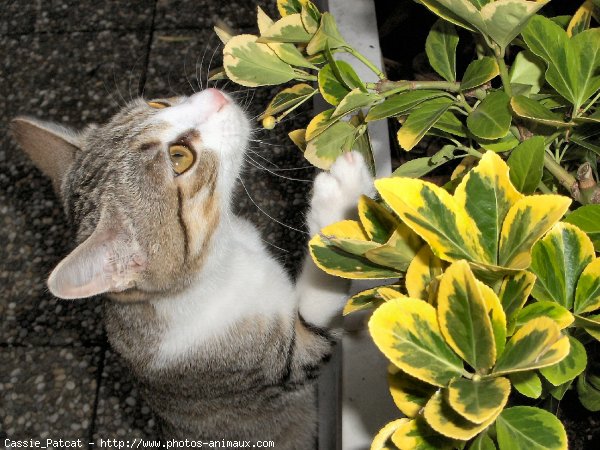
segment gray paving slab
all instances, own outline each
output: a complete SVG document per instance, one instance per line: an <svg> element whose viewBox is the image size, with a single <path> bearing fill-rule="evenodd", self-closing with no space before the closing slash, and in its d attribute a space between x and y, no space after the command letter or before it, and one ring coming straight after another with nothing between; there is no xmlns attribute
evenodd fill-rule
<svg viewBox="0 0 600 450"><path fill-rule="evenodd" d="M275 1L251 0L217 1L211 0L158 0L155 21L156 30L190 28L204 30L211 29L219 19L235 29L250 27L256 27L256 12L258 4L274 18L278 18Z"/></svg>
<svg viewBox="0 0 600 450"><path fill-rule="evenodd" d="M98 447L101 440L116 439L157 439L157 434L156 424L149 408L141 397L129 372L118 356L108 349L107 352L98 397L97 409L93 439Z"/></svg>
<svg viewBox="0 0 600 450"><path fill-rule="evenodd" d="M262 130L259 122L254 121L255 131L246 160L245 170L236 192L235 208L237 212L257 225L273 254L282 262L291 273L295 273L304 253L307 236L303 231L307 197L312 184L314 170L287 136L288 131L305 127L308 120L305 109L284 122L271 131ZM207 85L207 74L210 68L221 66L221 44L211 30L181 29L167 34L159 30L155 34L151 49L145 93L145 98L162 97L184 94L189 95ZM250 118L258 116L281 87L268 87L250 90L226 81L220 81L209 85L222 88L232 94L246 109Z"/></svg>
<svg viewBox="0 0 600 450"><path fill-rule="evenodd" d="M100 349L96 348L85 349L40 347L38 348L3 348L0 352L0 431L4 439L61 439L65 440L82 439L87 443L91 427L96 389L97 367Z"/></svg>
<svg viewBox="0 0 600 450"><path fill-rule="evenodd" d="M0 266L0 343L36 345L80 344L89 345L99 342L102 337L101 315L98 300L70 302L54 299L45 288L45 280L54 266L72 247L72 234L63 217L61 207L48 181L21 152L7 134L7 123L14 115L25 114L56 121L77 128L91 121L106 120L129 95L137 92L136 84L142 73L147 37L144 33L118 33L100 32L45 35L4 36L0 41L0 54L5 55L3 78L0 87L0 131L0 245L3 250Z"/></svg>
<svg viewBox="0 0 600 450"><path fill-rule="evenodd" d="M43 1L19 0L0 1L0 34L19 34L35 32L56 32L61 33L75 31L124 30L145 30L150 28L156 1L150 0L132 2L127 0L115 0L99 2L92 0L54 0L49 2Z"/></svg>

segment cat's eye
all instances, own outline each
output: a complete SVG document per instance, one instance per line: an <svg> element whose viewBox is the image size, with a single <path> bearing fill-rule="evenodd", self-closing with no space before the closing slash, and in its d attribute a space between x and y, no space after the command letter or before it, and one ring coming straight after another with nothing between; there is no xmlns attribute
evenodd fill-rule
<svg viewBox="0 0 600 450"><path fill-rule="evenodd" d="M169 147L169 154L173 169L177 175L182 174L190 168L194 162L195 157L193 151L188 147L184 145L178 144L174 144Z"/></svg>
<svg viewBox="0 0 600 450"><path fill-rule="evenodd" d="M152 108L159 109L166 108L170 106L167 102L161 101L150 101L146 103Z"/></svg>

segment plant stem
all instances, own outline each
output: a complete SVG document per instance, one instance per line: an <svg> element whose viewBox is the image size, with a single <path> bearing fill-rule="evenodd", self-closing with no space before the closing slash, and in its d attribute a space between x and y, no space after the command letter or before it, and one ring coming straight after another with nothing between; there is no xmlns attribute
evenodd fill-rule
<svg viewBox="0 0 600 450"><path fill-rule="evenodd" d="M348 52L360 61L377 75L382 80L386 78L385 74L376 66L359 52L351 47L344 47Z"/></svg>
<svg viewBox="0 0 600 450"><path fill-rule="evenodd" d="M598 93L588 104L582 111L578 113L575 110L574 113L573 117L578 117L584 114L600 97L600 92L598 92Z"/></svg>
<svg viewBox="0 0 600 450"><path fill-rule="evenodd" d="M577 182L576 178L569 173L561 166L554 159L551 155L546 152L544 155L544 164L545 168L557 178L561 185L567 189L572 194L573 188Z"/></svg>
<svg viewBox="0 0 600 450"><path fill-rule="evenodd" d="M504 56L498 47L495 52L495 58L499 67L500 75L505 93L512 98L512 89L510 83L510 79L505 61L504 60Z"/></svg>
<svg viewBox="0 0 600 450"><path fill-rule="evenodd" d="M456 82L438 81L411 81L407 80L393 81L383 79L379 82L374 84L373 87L376 91L386 97L401 92L413 90L428 89L434 89L443 90L451 92L458 92L460 89L460 83Z"/></svg>

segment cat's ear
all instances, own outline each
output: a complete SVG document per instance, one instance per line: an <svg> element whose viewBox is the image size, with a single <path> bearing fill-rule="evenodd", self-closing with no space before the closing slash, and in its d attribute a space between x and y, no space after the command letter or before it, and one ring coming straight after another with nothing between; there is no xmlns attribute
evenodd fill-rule
<svg viewBox="0 0 600 450"><path fill-rule="evenodd" d="M39 169L51 179L54 187L58 193L64 175L72 162L75 153L80 147L80 138L78 133L60 125L28 117L21 116L12 120L10 126L13 135L20 146Z"/></svg>
<svg viewBox="0 0 600 450"><path fill-rule="evenodd" d="M131 287L140 274L146 267L146 260L145 255L132 237L124 229L114 225L112 218L104 214L91 236L60 262L52 272L48 280L49 290L57 297L65 299L72 299L89 297L108 292L117 292Z"/></svg>

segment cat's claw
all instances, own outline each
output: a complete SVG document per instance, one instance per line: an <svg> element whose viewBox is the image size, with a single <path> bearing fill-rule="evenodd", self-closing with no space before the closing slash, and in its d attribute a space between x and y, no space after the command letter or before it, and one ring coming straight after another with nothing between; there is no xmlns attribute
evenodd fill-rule
<svg viewBox="0 0 600 450"><path fill-rule="evenodd" d="M356 151L345 153L336 159L329 172L324 172L315 177L311 207L308 218L308 223L311 234L314 234L327 225L356 216L357 200L362 195L373 196L375 192L372 177L363 156Z"/></svg>

